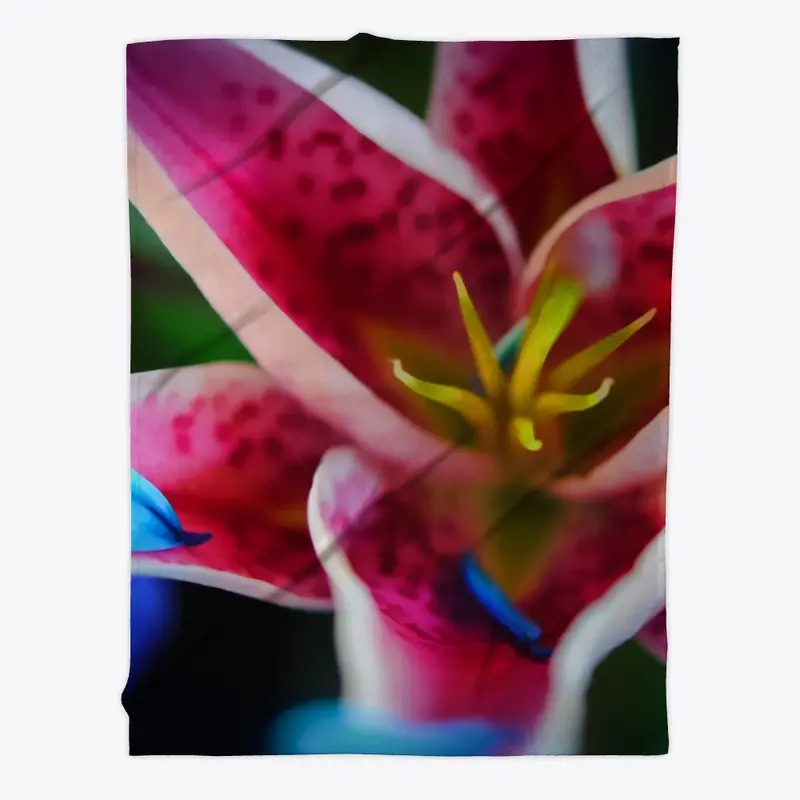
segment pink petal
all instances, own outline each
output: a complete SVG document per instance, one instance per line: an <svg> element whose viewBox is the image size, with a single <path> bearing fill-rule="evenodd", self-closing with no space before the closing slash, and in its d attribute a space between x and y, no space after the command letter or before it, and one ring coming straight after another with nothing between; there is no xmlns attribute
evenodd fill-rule
<svg viewBox="0 0 800 800"><path fill-rule="evenodd" d="M353 450L344 448L327 453L316 473L309 502L309 523L314 542L333 584L337 616L339 657L352 702L418 719L442 719L476 715L508 724L534 725L548 692L549 668L522 654L467 590L461 577L460 557L433 549L437 526L464 524L463 519L432 514L422 481L392 492ZM596 504L572 508L543 578L519 605L540 625L551 642L555 644L573 619L633 566L642 550L664 527L658 500L663 484Z"/></svg>
<svg viewBox="0 0 800 800"><path fill-rule="evenodd" d="M653 421L656 446L643 448L655 459L643 472L650 474L663 470L667 448L657 446L661 431L667 424L665 409L669 396L669 362L672 261L676 204L675 159L670 159L654 167L612 184L581 202L560 219L535 250L524 273L517 302L517 313L522 315L529 306L541 272L549 264L581 280L587 293L580 309L555 346L548 363L554 365L655 309L655 317L602 365L603 375L624 379L627 370L649 370L647 385L633 403L625 425L598 457L611 458L644 427ZM611 472L631 474L619 462ZM569 424L581 424L587 417L576 416ZM641 451L628 454L639 458ZM663 413L663 420L654 422Z"/></svg>
<svg viewBox="0 0 800 800"><path fill-rule="evenodd" d="M401 337L447 353L449 361L467 360L468 348L450 275L457 267L479 298L480 310L492 334L500 335L508 322L509 256L514 251L513 230L502 222L502 210L493 213L490 225L475 208L492 200L457 157L439 150L414 127L413 116L388 101L377 107L373 95L348 78L352 91L314 84L314 76L338 74L273 42L188 41L138 43L128 47L128 113L130 126L178 189L267 296L325 351L381 397L400 405L408 396L390 376L389 355L398 354L396 337L385 341L379 336L386 328L401 332ZM415 169L396 156L408 128L408 142L428 150ZM226 280L202 286L214 306L228 305ZM142 209L159 234L170 224ZM434 180L422 168L441 172ZM322 101L304 87L324 93ZM335 111L326 101L338 98Z"/></svg>
<svg viewBox="0 0 800 800"><path fill-rule="evenodd" d="M655 318L632 340L661 339L669 334L672 262L676 205L676 159L672 158L602 189L569 210L546 235L530 258L520 285L515 311L520 316L527 311L539 276L546 265L552 263L580 278L589 293L582 308L558 343L564 350L573 351L626 324L652 308L657 310Z"/></svg>
<svg viewBox="0 0 800 800"><path fill-rule="evenodd" d="M523 252L528 252L560 215L574 203L617 178L614 169L585 102L574 41L443 43L439 47L429 121L434 134L469 159L497 189L517 226ZM605 88L604 99L627 92L627 82L622 80Z"/></svg>
<svg viewBox="0 0 800 800"><path fill-rule="evenodd" d="M316 474L309 502L309 522L315 545L332 581L336 608L337 646L347 700L360 706L385 710L416 721L478 716L510 724L531 724L543 706L547 689L547 667L520 656L461 582L459 556L438 554L429 544L434 535L425 513L424 493L410 486L404 491L383 495L385 485L352 450L340 449L327 453Z"/></svg>
<svg viewBox="0 0 800 800"><path fill-rule="evenodd" d="M525 751L537 754L568 755L580 753L588 696L594 671L612 651L632 638L636 632L663 613L665 602L664 549L665 535L663 531L646 546L629 571L613 584L610 589L580 613L573 621L561 639L551 659L551 690L543 716Z"/></svg>
<svg viewBox="0 0 800 800"><path fill-rule="evenodd" d="M585 476L566 479L549 488L562 497L577 499L597 499L610 496L623 489L652 482L666 471L668 451L669 406L665 408L632 437L627 444Z"/></svg>
<svg viewBox="0 0 800 800"><path fill-rule="evenodd" d="M134 554L135 572L196 582L284 604L323 608L329 605L329 585L315 555L304 521L305 502L313 474L323 452L341 440L324 424L310 416L296 401L277 388L257 367L245 364L218 364L132 375L131 465L166 495L186 530L212 533L213 539L201 545L160 552ZM286 513L301 515L298 524L287 524Z"/></svg>
<svg viewBox="0 0 800 800"><path fill-rule="evenodd" d="M638 486L601 501L572 505L547 569L538 583L520 605L551 637L559 637L582 610L603 596L616 581L631 570L643 550L665 527L665 481L663 477L646 485Z"/></svg>
<svg viewBox="0 0 800 800"><path fill-rule="evenodd" d="M269 300L185 198L175 195L173 185L135 134L130 134L129 161L129 187L132 200L158 230L160 237L182 264L189 265L192 277L206 296L212 298L221 316L260 363L268 367L270 377L284 390L302 400L315 416L344 432L365 450L403 470L416 472L434 461L454 474L470 474L487 469L485 459L453 450L452 446L421 429L374 393L317 344Z"/></svg>

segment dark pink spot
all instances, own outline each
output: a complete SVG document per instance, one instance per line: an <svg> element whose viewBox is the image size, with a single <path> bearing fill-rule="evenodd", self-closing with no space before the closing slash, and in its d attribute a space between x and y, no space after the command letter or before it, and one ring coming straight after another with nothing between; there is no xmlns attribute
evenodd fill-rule
<svg viewBox="0 0 800 800"><path fill-rule="evenodd" d="M646 260L671 260L672 256L672 248L656 242L646 242L640 246L641 257Z"/></svg>
<svg viewBox="0 0 800 800"><path fill-rule="evenodd" d="M331 199L338 201L350 198L356 199L362 197L366 194L367 186L363 179L356 177L345 182L333 185L330 190Z"/></svg>
<svg viewBox="0 0 800 800"><path fill-rule="evenodd" d="M420 182L414 178L410 178L401 186L397 193L397 203L401 208L410 205L416 197L420 188Z"/></svg>
<svg viewBox="0 0 800 800"><path fill-rule="evenodd" d="M476 256L480 258L488 258L497 254L497 246L495 241L487 237L474 240L470 243L470 251Z"/></svg>
<svg viewBox="0 0 800 800"><path fill-rule="evenodd" d="M205 397L196 397L192 403L190 409L191 413L196 415L200 413L203 409L205 405Z"/></svg>
<svg viewBox="0 0 800 800"><path fill-rule="evenodd" d="M191 438L186 434L180 433L176 435L175 440L176 449L182 454L186 455L190 453L191 449Z"/></svg>
<svg viewBox="0 0 800 800"><path fill-rule="evenodd" d="M228 455L226 460L229 466L237 469L242 467L252 452L253 450L253 442L249 439L245 438L240 440Z"/></svg>
<svg viewBox="0 0 800 800"><path fill-rule="evenodd" d="M480 98L496 94L503 86L505 82L505 77L501 72L495 74L475 83L473 88L473 92L475 96Z"/></svg>
<svg viewBox="0 0 800 800"><path fill-rule="evenodd" d="M656 223L656 229L659 234L673 234L675 223L675 214L670 214L659 219Z"/></svg>
<svg viewBox="0 0 800 800"><path fill-rule="evenodd" d="M175 429L181 431L186 431L194 424L194 418L188 414L181 414L174 417L172 424Z"/></svg>
<svg viewBox="0 0 800 800"><path fill-rule="evenodd" d="M242 424L259 416L260 410L257 404L253 402L245 402L238 408L237 408L232 417L233 424Z"/></svg>
<svg viewBox="0 0 800 800"><path fill-rule="evenodd" d="M334 131L330 131L320 130L315 133L314 137L314 141L317 145L330 146L339 146L341 142L341 137L339 133Z"/></svg>
<svg viewBox="0 0 800 800"><path fill-rule="evenodd" d="M215 428L215 437L221 442L225 442L230 440L232 435L232 429L230 425L226 423L218 423Z"/></svg>
<svg viewBox="0 0 800 800"><path fill-rule="evenodd" d="M348 241L354 243L369 241L375 236L376 231L373 223L366 220L360 220L349 223L342 231L342 236Z"/></svg>
<svg viewBox="0 0 800 800"><path fill-rule="evenodd" d="M283 157L285 146L285 137L282 129L272 129L267 136L267 148L270 158L275 161L280 161Z"/></svg>
<svg viewBox="0 0 800 800"><path fill-rule="evenodd" d="M256 98L257 102L261 105L270 105L274 103L277 97L277 91L273 88L268 86L264 86L257 89Z"/></svg>

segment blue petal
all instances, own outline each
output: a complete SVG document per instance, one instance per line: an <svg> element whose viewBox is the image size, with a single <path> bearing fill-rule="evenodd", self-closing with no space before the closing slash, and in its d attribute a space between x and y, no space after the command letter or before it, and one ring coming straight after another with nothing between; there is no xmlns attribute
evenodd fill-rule
<svg viewBox="0 0 800 800"><path fill-rule="evenodd" d="M181 546L201 544L211 538L211 534L198 534L184 531L175 512L164 495L151 483L131 468L131 549L136 552L148 552L165 550Z"/></svg>
<svg viewBox="0 0 800 800"><path fill-rule="evenodd" d="M357 713L347 709L337 702L327 701L299 707L283 715L278 721L272 735L273 749L282 754L370 754L436 756L472 756L497 754L516 740L518 733L478 720L468 720L443 723L414 724L375 714Z"/></svg>
<svg viewBox="0 0 800 800"><path fill-rule="evenodd" d="M176 596L174 586L168 581L157 578L134 576L131 581L130 634L130 670L129 685L135 684L151 664L159 648L173 630L176 618L175 610Z"/></svg>

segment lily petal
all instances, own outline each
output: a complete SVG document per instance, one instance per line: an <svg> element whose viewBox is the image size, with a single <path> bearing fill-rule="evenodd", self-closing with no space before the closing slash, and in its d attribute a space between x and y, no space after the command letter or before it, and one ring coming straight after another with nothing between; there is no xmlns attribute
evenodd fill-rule
<svg viewBox="0 0 800 800"><path fill-rule="evenodd" d="M620 450L584 477L566 479L553 485L550 489L562 497L586 500L607 497L626 488L652 482L666 472L668 451L668 433L669 407L666 407L643 428Z"/></svg>
<svg viewBox="0 0 800 800"><path fill-rule="evenodd" d="M305 500L315 468L323 452L342 440L325 425L308 414L295 400L280 390L257 366L245 364L218 364L132 375L131 382L131 466L162 492L184 529L212 533L212 538L204 543L155 552L133 553L133 573L190 581L288 605L315 608L329 608L329 587L310 542L305 519Z"/></svg>
<svg viewBox="0 0 800 800"><path fill-rule="evenodd" d="M469 287L478 287L481 316L494 337L508 325L509 264L521 264L512 227L494 198L459 157L434 144L420 119L359 83L275 42L195 41L143 42L128 47L128 119L135 136L161 166L176 195L181 194L231 253L261 292L247 291L250 307L275 305L321 348L384 400L400 405L411 400L392 378L387 359L415 346L445 351L453 364L471 361L450 276L458 268ZM135 146L131 180L134 202L170 249L181 248L174 236L192 237L191 230L174 231L168 203L156 208L147 203L147 172L136 170ZM215 307L226 312L242 287L223 278L227 265L206 278L207 265L179 258ZM255 354L270 373L269 351Z"/></svg>
<svg viewBox="0 0 800 800"><path fill-rule="evenodd" d="M464 521L431 514L422 484L390 489L377 473L350 448L336 448L325 455L315 476L309 499L309 526L317 552L330 578L334 595L337 645L346 701L357 708L386 712L409 720L424 721L477 717L502 726L534 726L542 710L549 688L549 666L532 658L483 608L465 585L459 554L442 554L432 547L435 526ZM517 602L517 607L538 624L549 642L557 642L577 616L632 567L643 548L660 530L656 492L639 492L568 511L563 534L559 534L545 573L531 592Z"/></svg>
<svg viewBox="0 0 800 800"><path fill-rule="evenodd" d="M260 363L267 366L274 383L293 396L301 398L305 406L336 429L344 432L365 450L405 470L416 471L448 454L443 464L455 475L477 474L488 469L487 460L472 455L452 452L452 446L414 424L377 395L298 327L292 319L274 305L185 198L175 196L174 185L146 148L134 134L129 134L129 175L131 200L158 228L160 237L181 263L188 266L193 278L206 296L212 299L220 315Z"/></svg>
<svg viewBox="0 0 800 800"><path fill-rule="evenodd" d="M532 752L540 754L565 755L578 753L581 742L587 692L594 670L611 651L631 638L663 609L665 603L664 556L664 536L663 531L641 554L630 573L621 578L610 590L580 614L571 625L554 653L552 664L552 688L546 710L533 738Z"/></svg>
<svg viewBox="0 0 800 800"><path fill-rule="evenodd" d="M562 217L533 253L525 272L517 304L518 313L524 314L539 280L548 277L551 270L567 272L580 281L584 289L584 298L579 311L554 348L551 363L554 367L605 337L639 319L648 319L647 324L585 377L586 392L608 375L616 381L608 398L595 409L564 419L571 442L582 446L586 454L576 454L572 474L581 474L594 468L624 447L639 430L659 415L668 403L672 260L676 202L676 162L674 158L608 186L586 199Z"/></svg>
<svg viewBox="0 0 800 800"><path fill-rule="evenodd" d="M615 170L593 120L629 114L627 78L612 45L588 46L579 60L574 39L561 41L440 43L434 84L428 116L433 134L469 159L499 192L517 226L523 252L529 252L551 225L574 203L617 178ZM580 63L592 68L593 77L590 83L582 83ZM617 120L618 130L628 131L630 124ZM630 149L629 142L622 142L622 149Z"/></svg>
<svg viewBox="0 0 800 800"><path fill-rule="evenodd" d="M547 685L547 666L521 657L467 590L461 577L459 556L438 554L431 547L432 533L413 487L390 493L380 477L350 448L338 448L326 454L315 476L309 500L309 526L319 557L330 577L335 603L336 642L342 676L344 701L357 709L391 714L403 720L420 722L478 718L505 726L528 725L543 706Z"/></svg>

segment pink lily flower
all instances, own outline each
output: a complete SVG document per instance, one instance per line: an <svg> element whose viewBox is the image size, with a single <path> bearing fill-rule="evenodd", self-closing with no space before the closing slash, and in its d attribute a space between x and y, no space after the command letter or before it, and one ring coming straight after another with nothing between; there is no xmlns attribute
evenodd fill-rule
<svg viewBox="0 0 800 800"><path fill-rule="evenodd" d="M360 707L389 711L414 720L478 717L539 731L534 742L549 741L550 721L576 717L547 703L573 704L560 678L646 627L649 644L664 655L663 580L658 569L633 569L664 528L671 266L675 207L675 160L631 175L633 139L620 41L440 44L427 124L371 88L276 42L179 41L133 44L128 49L129 178L132 201L259 363L202 366L132 377L132 466L165 493L187 530L211 531L212 540L196 547L133 555L135 571L212 585L287 605L335 609L338 652L346 699ZM462 583L460 555L471 548L499 586L558 649L550 666L520 651ZM621 621L611 593L633 581L634 611Z"/></svg>

